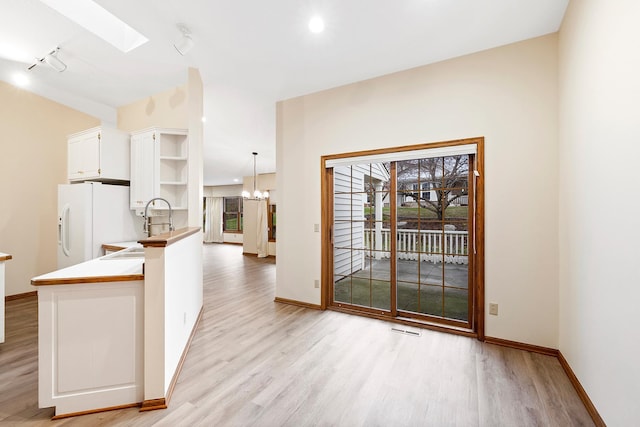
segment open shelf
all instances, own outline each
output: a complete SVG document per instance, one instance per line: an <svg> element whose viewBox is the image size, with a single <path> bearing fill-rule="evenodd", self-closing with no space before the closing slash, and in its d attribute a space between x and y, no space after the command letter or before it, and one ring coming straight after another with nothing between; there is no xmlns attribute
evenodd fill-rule
<svg viewBox="0 0 640 427"><path fill-rule="evenodd" d="M188 134L186 130L176 129L149 128L133 135L131 144L132 160L132 174L131 195L131 209L138 209L143 208L145 203L155 197L160 197L166 199L174 210L187 210L188 204L189 171L188 146Z"/></svg>

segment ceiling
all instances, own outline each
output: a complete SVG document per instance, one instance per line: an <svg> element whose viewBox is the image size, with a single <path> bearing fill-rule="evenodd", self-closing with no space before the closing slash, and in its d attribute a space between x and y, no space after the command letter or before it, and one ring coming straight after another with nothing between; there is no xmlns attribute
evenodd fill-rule
<svg viewBox="0 0 640 427"><path fill-rule="evenodd" d="M59 58L69 66L62 74L41 64L29 72L31 91L113 123L117 107L185 83L187 66L199 68L205 86L204 165L204 185L231 184L252 173L252 151L258 151L258 173L275 172L275 102L281 100L554 32L559 28L569 0L237 0L96 0L100 5L146 36L149 42L125 54L37 0L0 0L0 80L11 82L13 72L22 71L56 46L60 47ZM179 55L172 45L179 39L178 23L184 23L191 31L196 46L184 56ZM316 14L325 18L325 32L312 34L307 27L309 19Z"/></svg>

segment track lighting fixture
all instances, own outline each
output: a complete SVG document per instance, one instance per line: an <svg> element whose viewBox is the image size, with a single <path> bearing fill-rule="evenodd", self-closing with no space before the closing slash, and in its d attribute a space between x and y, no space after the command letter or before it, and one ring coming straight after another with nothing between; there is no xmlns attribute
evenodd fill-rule
<svg viewBox="0 0 640 427"><path fill-rule="evenodd" d="M57 57L57 55L60 49L59 47L56 47L48 53L42 58L36 58L37 62L31 65L28 69L29 70L33 69L36 65L44 63L46 64L58 72L62 72L66 70L67 66L64 62Z"/></svg>
<svg viewBox="0 0 640 427"><path fill-rule="evenodd" d="M175 49L182 55L186 54L194 47L194 42L191 36L190 30L183 24L178 24L177 27L180 32L181 32L181 36L179 40L174 44Z"/></svg>

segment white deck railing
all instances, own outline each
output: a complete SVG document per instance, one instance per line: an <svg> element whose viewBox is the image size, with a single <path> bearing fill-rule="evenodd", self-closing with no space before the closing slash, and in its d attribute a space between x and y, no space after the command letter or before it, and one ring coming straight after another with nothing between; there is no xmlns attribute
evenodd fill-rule
<svg viewBox="0 0 640 427"><path fill-rule="evenodd" d="M468 254L469 244L467 231L435 230L422 230L400 229L397 232L397 244L396 249L399 259L429 261L434 263L443 262L443 253L445 263L468 264ZM365 248L372 251L365 252L375 258L390 258L391 238L390 230L382 228L380 232L381 245L375 246L376 233L375 229L365 229Z"/></svg>

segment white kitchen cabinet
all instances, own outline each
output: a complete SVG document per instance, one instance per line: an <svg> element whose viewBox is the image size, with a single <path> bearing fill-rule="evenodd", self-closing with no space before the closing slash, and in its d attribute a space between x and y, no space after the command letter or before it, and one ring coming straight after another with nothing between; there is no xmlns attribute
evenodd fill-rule
<svg viewBox="0 0 640 427"><path fill-rule="evenodd" d="M68 136L68 181L130 181L130 160L129 137L126 133L109 127L101 126Z"/></svg>
<svg viewBox="0 0 640 427"><path fill-rule="evenodd" d="M144 280L123 281L92 283L58 284L38 287L38 399L40 408L55 406L55 415L60 416L135 404L144 399ZM98 263L123 262L99 260Z"/></svg>
<svg viewBox="0 0 640 427"><path fill-rule="evenodd" d="M155 133L151 132L136 134L131 135L131 163L130 200L132 209L140 209L145 207L146 203L154 197L159 191L156 184L158 182L155 176L155 167L156 161L155 156Z"/></svg>
<svg viewBox="0 0 640 427"><path fill-rule="evenodd" d="M133 133L131 137L131 209L144 209L148 201L156 197L161 197L168 200L174 210L187 210L188 176L188 131L183 129L169 129L153 128ZM153 209L167 209L166 205L161 202L153 205Z"/></svg>

